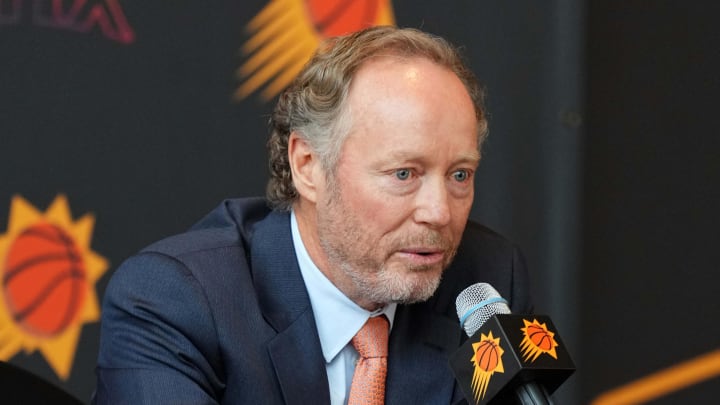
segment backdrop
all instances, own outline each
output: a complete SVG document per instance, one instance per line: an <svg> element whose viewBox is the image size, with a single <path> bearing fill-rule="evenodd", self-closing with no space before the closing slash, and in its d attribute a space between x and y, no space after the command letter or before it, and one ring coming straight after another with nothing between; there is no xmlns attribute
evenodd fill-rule
<svg viewBox="0 0 720 405"><path fill-rule="evenodd" d="M718 187L717 126L712 109L720 86L716 3L653 2L651 6L619 1L522 1L298 0L217 1L206 5L194 1L152 2L133 0L0 0L0 275L0 358L43 377L87 402L93 390L98 343L99 304L109 277L121 261L152 241L186 229L225 198L263 194L266 180L266 122L275 97L322 38L373 23L416 27L441 35L458 44L487 89L491 127L476 185L476 201L471 215L522 245L530 267L537 313L550 313L580 370L556 394L560 403L621 403L616 395L630 392L631 404L654 399L657 403L700 402L718 395L720 311L717 266ZM645 378L662 370L675 384L658 384ZM649 383L653 395L631 397Z"/></svg>

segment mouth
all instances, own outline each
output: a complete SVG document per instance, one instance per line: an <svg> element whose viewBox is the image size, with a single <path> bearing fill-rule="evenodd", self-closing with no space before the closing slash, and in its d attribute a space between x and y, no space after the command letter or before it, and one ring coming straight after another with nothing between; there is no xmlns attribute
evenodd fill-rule
<svg viewBox="0 0 720 405"><path fill-rule="evenodd" d="M403 258L410 261L414 264L421 265L433 265L442 262L445 256L445 252L443 249L433 248L406 248L396 252Z"/></svg>

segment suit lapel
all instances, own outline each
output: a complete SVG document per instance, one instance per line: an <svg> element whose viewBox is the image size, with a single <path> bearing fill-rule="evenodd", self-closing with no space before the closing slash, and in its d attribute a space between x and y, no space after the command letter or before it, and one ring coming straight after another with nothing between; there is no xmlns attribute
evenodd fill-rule
<svg viewBox="0 0 720 405"><path fill-rule="evenodd" d="M289 213L271 212L267 218L256 225L252 237L251 257L253 277L261 309L267 321L278 333L268 344L268 352L274 366L279 385L287 404L329 404L329 390L325 365L316 326L309 299L297 262L290 232Z"/></svg>
<svg viewBox="0 0 720 405"><path fill-rule="evenodd" d="M285 401L288 405L295 404L299 405L308 404L329 404L329 390L324 360L321 353L317 333L308 333L316 329L314 318L311 311L307 311L269 343L268 350L274 364L276 373Z"/></svg>

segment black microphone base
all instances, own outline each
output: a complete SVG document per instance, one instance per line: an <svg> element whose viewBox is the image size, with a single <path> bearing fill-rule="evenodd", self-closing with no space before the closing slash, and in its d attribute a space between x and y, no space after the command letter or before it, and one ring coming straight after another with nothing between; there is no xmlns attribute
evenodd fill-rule
<svg viewBox="0 0 720 405"><path fill-rule="evenodd" d="M535 382L530 382L528 383L519 385L513 389L507 389L500 393L487 403L489 405L553 405L554 403L544 386Z"/></svg>
<svg viewBox="0 0 720 405"><path fill-rule="evenodd" d="M515 391L519 400L519 404L526 405L552 405L553 403L544 387L535 383L528 383L519 386Z"/></svg>

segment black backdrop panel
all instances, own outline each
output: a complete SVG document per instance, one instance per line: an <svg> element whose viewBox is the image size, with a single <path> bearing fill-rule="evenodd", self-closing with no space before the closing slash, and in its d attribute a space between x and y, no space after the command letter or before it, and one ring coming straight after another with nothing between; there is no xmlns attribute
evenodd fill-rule
<svg viewBox="0 0 720 405"><path fill-rule="evenodd" d="M91 249L109 260L109 269L95 287L101 297L110 274L124 258L158 238L181 231L226 197L262 194L266 178L265 159L266 119L272 105L254 94L243 100L232 99L239 82L234 73L244 60L240 47L248 40L247 23L268 4L267 0L214 2L211 6L183 0L170 3L123 0L66 1L0 1L0 136L3 144L0 150L0 225L7 225L12 195L21 195L42 213L60 192L67 196L74 220L89 212L96 216ZM562 93L554 75L560 34L555 28L565 23L578 36L577 16L568 19L566 4L541 6L531 0L519 3L459 1L441 5L431 1L392 1L397 24L425 29L445 36L464 47L471 65L488 87L492 132L478 179L477 203L472 215L522 244L533 270L538 311L553 312L568 341L573 342L573 309L558 311L563 295L549 293L557 274L569 274L567 266L550 269L553 258L546 253L548 245L573 246L574 205L564 212L571 231L552 238L538 237L552 232L552 223L544 215L558 196L545 187L547 176L546 162L566 162L573 167L560 173L574 173L573 159L557 159L542 140L552 134L568 135L571 158L578 131L562 124L560 107L578 110L577 83L573 78ZM59 379L39 352L15 354L10 360L65 388L86 401L93 390L98 324L90 322L84 324L69 379ZM566 81L576 73L577 52L571 48L569 74L561 78ZM63 4L63 14L51 24L52 4ZM85 4L72 18L68 16L70 6ZM573 195L576 189L569 183L564 194ZM120 8L128 25L123 25L116 8ZM574 248L559 256L574 258ZM560 290L574 291L572 284Z"/></svg>
<svg viewBox="0 0 720 405"><path fill-rule="evenodd" d="M517 2L460 1L446 2L398 0L391 3L397 23L437 33L462 46L473 69L488 87L491 131L478 176L475 207L471 215L520 243L531 267L537 312L551 314L581 369L558 393L563 403L585 402L606 390L717 347L712 321L720 316L711 298L718 294L713 230L717 227L718 185L713 101L718 89L717 31L704 7L655 4L651 8L590 1L587 49L583 50L583 1ZM73 222L90 213L96 216L89 248L109 261L108 269L93 287L100 298L111 273L124 258L153 241L186 228L225 198L263 193L266 179L266 121L272 105L255 93L240 101L232 96L240 83L235 72L246 59L240 48L248 40L247 23L270 2L263 0L214 2L211 6L193 1L145 2L134 0L0 0L0 249L8 242L11 202L17 194L43 214L60 193L66 196ZM94 368L98 344L98 323L84 322L68 378L59 378L41 351L15 351L7 359L88 401L94 386ZM587 162L581 161L582 129L583 54L588 54ZM712 394L713 384L705 383L669 397L673 402ZM0 324L0 355L7 331ZM579 211L585 213L581 240ZM585 186L580 205L582 168ZM583 265L578 261L584 245ZM622 360L612 362L612 352Z"/></svg>
<svg viewBox="0 0 720 405"><path fill-rule="evenodd" d="M716 2L655 2L651 8L636 2L592 1L590 9L588 74L589 78L587 158L586 163L582 332L585 397L609 389L720 348L717 320L720 316L718 266L720 259L718 228L720 224L720 170L717 111L717 98L720 93L720 33L715 17L720 10ZM705 403L720 394L717 364L714 378L696 386L683 389L653 404Z"/></svg>

